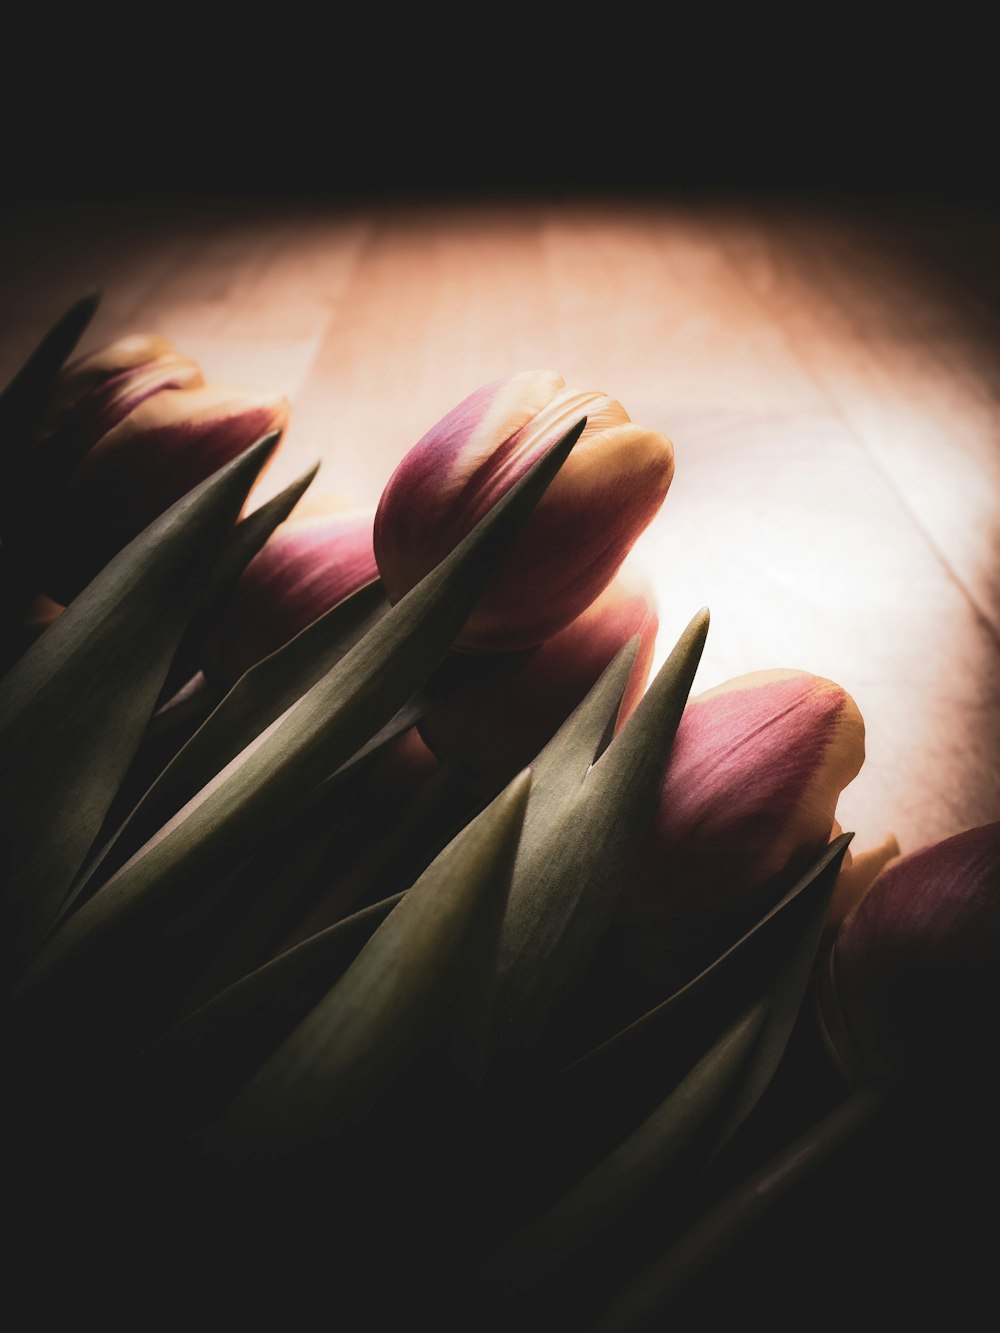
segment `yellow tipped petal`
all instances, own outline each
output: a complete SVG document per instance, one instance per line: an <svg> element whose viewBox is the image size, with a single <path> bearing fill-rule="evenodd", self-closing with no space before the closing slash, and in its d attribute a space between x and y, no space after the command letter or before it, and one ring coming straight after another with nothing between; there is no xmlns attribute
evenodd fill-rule
<svg viewBox="0 0 1000 1333"><path fill-rule="evenodd" d="M281 395L250 392L222 385L204 384L186 388L164 387L142 399L86 452L72 477L60 521L59 540L51 550L46 590L60 601L68 602L110 558L179 498L266 435L285 428L290 414L289 402Z"/></svg>
<svg viewBox="0 0 1000 1333"><path fill-rule="evenodd" d="M877 845L855 855L848 849L841 866L827 915L827 929L836 929L859 904L876 878L887 865L901 855L898 840L890 833ZM838 836L841 831L840 824L835 822L831 836Z"/></svg>
<svg viewBox="0 0 1000 1333"><path fill-rule="evenodd" d="M583 435L530 519L502 569L468 621L458 645L477 651L501 652L534 647L576 620L610 583L632 545L662 504L673 474L673 447L663 436L632 424L623 406L604 392L569 390L554 372L529 372L472 394L419 442L400 464L383 493L376 518L375 547L381 576L391 599L398 600L455 546L551 442L586 417Z"/></svg>
<svg viewBox="0 0 1000 1333"><path fill-rule="evenodd" d="M649 912L666 917L743 897L817 852L829 838L840 792L859 773L864 757L864 722L851 696L834 682L797 670L752 672L696 696L685 710L665 777L653 843L649 849L642 889L632 896Z"/></svg>

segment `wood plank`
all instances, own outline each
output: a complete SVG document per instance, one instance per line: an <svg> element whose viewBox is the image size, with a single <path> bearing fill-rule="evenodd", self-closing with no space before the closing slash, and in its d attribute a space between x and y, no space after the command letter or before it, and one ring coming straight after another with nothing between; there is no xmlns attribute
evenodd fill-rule
<svg viewBox="0 0 1000 1333"><path fill-rule="evenodd" d="M799 667L837 680L854 695L868 723L868 763L842 799L843 815L863 846L891 828L907 849L1000 815L997 754L996 645L899 494L815 376L804 354L805 330L784 308L762 302L736 261L760 225L750 216L652 209L642 215L577 214L556 225L551 242L562 273L564 358L583 376L605 375L635 417L672 435L677 451L677 476L663 510L634 552L657 588L663 619L658 658L697 605L709 604L714 621L696 689L749 670L773 666ZM812 290L804 283L798 299L808 309ZM896 392L906 395L906 377L898 368Z"/></svg>
<svg viewBox="0 0 1000 1333"><path fill-rule="evenodd" d="M379 212L374 232L352 274L303 389L295 401L294 447L301 461L321 454L326 460L321 485L363 503L375 503L392 471L410 446L454 404L483 383L547 362L546 352L553 322L536 210L424 209Z"/></svg>
<svg viewBox="0 0 1000 1333"><path fill-rule="evenodd" d="M1000 563L996 532L1000 480L1000 315L984 290L971 289L962 265L990 264L989 230L971 232L936 216L927 221L894 215L818 217L794 213L777 215L742 240L738 262L756 296L794 339L800 359L890 482L973 603L1000 639Z"/></svg>
<svg viewBox="0 0 1000 1333"><path fill-rule="evenodd" d="M0 267L0 368L8 370L61 306L96 279L107 294L90 343L144 326L166 332L214 378L286 391L293 400L293 425L263 495L321 456L324 466L317 486L372 503L405 450L459 399L482 383L536 366L552 366L572 384L618 395L634 419L670 435L677 449L677 475L667 503L633 554L654 583L662 611L658 662L694 609L708 603L714 620L696 689L761 666L796 666L837 679L855 696L867 720L869 759L841 806L861 846L893 828L906 849L1000 815L998 653L992 595L998 534L996 300L970 288L976 262L957 274L893 257L863 219L694 205L565 203L363 210L213 207L36 217L6 224Z"/></svg>

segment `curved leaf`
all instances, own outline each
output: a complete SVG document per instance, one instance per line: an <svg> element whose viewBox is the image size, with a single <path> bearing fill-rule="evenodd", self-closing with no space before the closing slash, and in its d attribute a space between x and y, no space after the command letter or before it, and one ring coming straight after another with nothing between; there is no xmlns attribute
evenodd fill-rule
<svg viewBox="0 0 1000 1333"><path fill-rule="evenodd" d="M541 754L535 766L537 790L530 803L502 935L495 1040L497 1054L519 1055L539 1046L586 969L611 918L624 875L628 873L654 809L669 751L697 668L708 627L707 611L693 618L624 729L607 745L636 650L634 639L617 656L591 692Z"/></svg>
<svg viewBox="0 0 1000 1333"><path fill-rule="evenodd" d="M673 1091L632 1133L547 1211L501 1248L489 1264L489 1277L515 1287L531 1287L613 1227L653 1193L661 1193L675 1171L689 1165L692 1153L737 1083L760 1036L767 1012L767 1002L758 1002L720 1036Z"/></svg>
<svg viewBox="0 0 1000 1333"><path fill-rule="evenodd" d="M364 1112L418 1054L444 1040L453 1045L459 1063L480 1062L492 995L500 927L530 785L530 772L524 772L449 844L390 914L342 978L257 1073L210 1134L207 1146L228 1156L269 1155L337 1132Z"/></svg>
<svg viewBox="0 0 1000 1333"><path fill-rule="evenodd" d="M93 290L76 301L47 332L21 368L0 394L0 459L8 484L5 488L5 518L7 507L32 501L10 486L10 478L19 476L27 462L48 406L53 387L63 365L92 319L100 301L100 294Z"/></svg>
<svg viewBox="0 0 1000 1333"><path fill-rule="evenodd" d="M453 641L493 571L584 428L583 419L548 449L449 555L387 613L303 698L227 767L53 934L19 987L27 1004L40 1003L45 991L69 976L98 976L108 949L133 948L193 896L235 855L249 854L269 827L384 726L427 677Z"/></svg>
<svg viewBox="0 0 1000 1333"><path fill-rule="evenodd" d="M74 887L73 898L111 876L176 813L340 661L386 613L388 603L378 582L368 585L318 619L283 647L245 673L147 790L115 834L86 869Z"/></svg>
<svg viewBox="0 0 1000 1333"><path fill-rule="evenodd" d="M770 1083L784 1054L810 978L839 869L852 834L846 834L837 839L835 850L814 882L804 926L767 990L767 1019L738 1095L729 1111L714 1151L716 1156L744 1122Z"/></svg>
<svg viewBox="0 0 1000 1333"><path fill-rule="evenodd" d="M341 921L282 954L218 993L143 1051L128 1074L136 1107L145 1123L154 1123L173 1138L199 1129L220 1112L279 1045L340 978L360 950L403 897L400 893Z"/></svg>
<svg viewBox="0 0 1000 1333"><path fill-rule="evenodd" d="M244 569L263 547L278 526L287 519L314 479L319 469L318 463L240 521L226 542L205 589L197 612L182 641L164 687L163 698L167 700L204 666L202 652L206 634L220 605L230 594Z"/></svg>
<svg viewBox="0 0 1000 1333"><path fill-rule="evenodd" d="M99 293L91 292L74 303L45 335L25 363L0 394L0 465L4 481L0 494L0 668L4 670L18 653L12 627L34 594L31 554L41 507L64 477L67 465L43 451L38 438L58 374L92 318L99 303Z"/></svg>
<svg viewBox="0 0 1000 1333"><path fill-rule="evenodd" d="M824 901L852 835L845 833L826 846L783 897L716 961L671 996L559 1072L556 1079L561 1099L569 1104L589 1098L609 1085L623 1091L638 1084L656 1083L662 1091L676 1057L685 1060L693 1042L707 1040L718 1027L719 1016L745 1006L766 989L781 961L812 915L811 902L813 892Z"/></svg>
<svg viewBox="0 0 1000 1333"><path fill-rule="evenodd" d="M27 959L48 930L118 788L148 722L174 652L193 609L205 568L211 567L277 437L270 435L182 498L118 554L13 667L0 684L0 783L6 795L0 810L0 878L6 885L6 910L15 962Z"/></svg>

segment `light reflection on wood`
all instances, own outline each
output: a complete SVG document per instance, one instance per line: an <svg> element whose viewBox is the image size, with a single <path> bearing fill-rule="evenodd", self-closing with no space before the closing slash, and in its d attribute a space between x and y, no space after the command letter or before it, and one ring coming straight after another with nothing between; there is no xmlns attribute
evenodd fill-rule
<svg viewBox="0 0 1000 1333"><path fill-rule="evenodd" d="M633 554L657 588L662 626L657 663L694 609L709 604L714 620L696 689L770 665L799 667L838 679L856 697L868 727L868 763L842 799L840 819L863 847L892 829L906 850L1000 815L1000 580L996 575L1000 526L1000 343L987 222L953 216L874 218L841 209L766 208L745 204L530 204L357 212L282 207L142 208L8 223L0 269L5 314L0 332L0 369L6 374L52 316L92 282L106 294L90 343L140 328L166 332L215 379L284 390L293 400L293 427L265 483L270 494L318 457L324 462L318 486L372 502L408 445L460 398L483 382L534 366L553 366L573 385L606 390L620 398L634 419L672 436L678 473L663 510Z"/></svg>

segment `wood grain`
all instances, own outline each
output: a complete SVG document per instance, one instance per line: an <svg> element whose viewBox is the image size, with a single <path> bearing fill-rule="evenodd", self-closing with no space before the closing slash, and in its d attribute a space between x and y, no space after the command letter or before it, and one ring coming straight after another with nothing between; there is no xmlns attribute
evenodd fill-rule
<svg viewBox="0 0 1000 1333"><path fill-rule="evenodd" d="M709 604L714 621L696 689L762 666L795 666L835 678L853 693L867 721L869 759L842 800L841 817L861 847L893 829L905 850L1000 816L1000 578L1000 350L994 230L989 220L951 213L875 215L863 210L730 202L538 202L354 209L279 204L152 205L7 218L0 261L0 372L6 375L62 306L94 283L105 295L89 344L142 327L167 333L215 379L280 389L293 400L293 426L261 494L272 492L319 457L323 465L317 487L372 503L405 450L454 403L480 384L534 366L553 366L572 384L615 394L636 420L669 434L677 451L677 475L666 504L632 555L654 582L661 608L660 661L694 609Z"/></svg>

